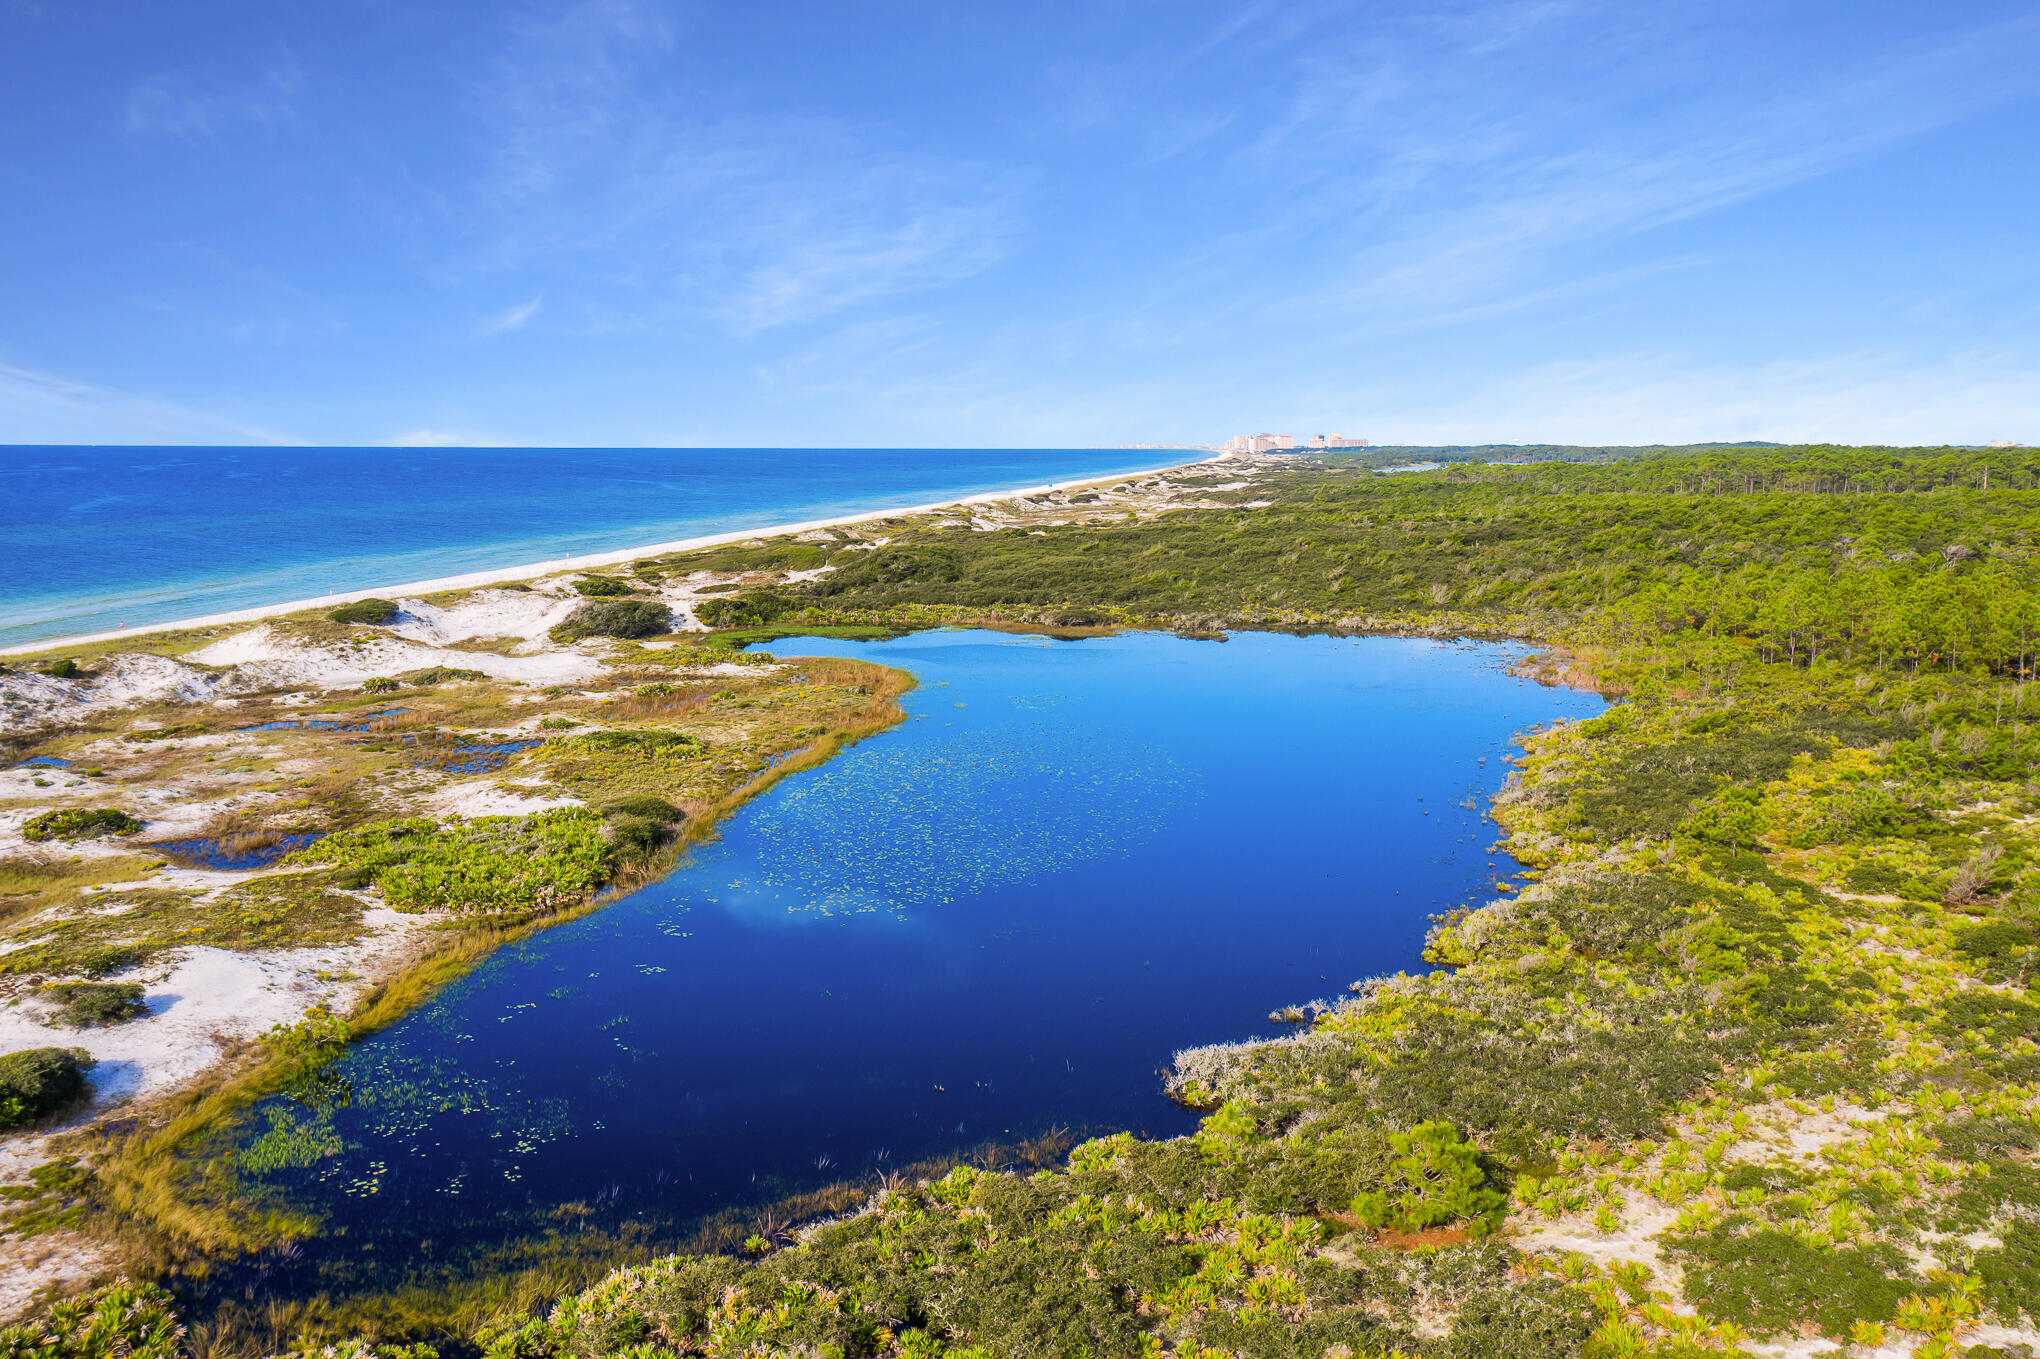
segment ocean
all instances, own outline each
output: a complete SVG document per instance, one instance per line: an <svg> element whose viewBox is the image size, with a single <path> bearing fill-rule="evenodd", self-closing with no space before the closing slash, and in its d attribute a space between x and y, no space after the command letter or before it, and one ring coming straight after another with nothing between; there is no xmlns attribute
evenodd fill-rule
<svg viewBox="0 0 2040 1359"><path fill-rule="evenodd" d="M0 448L0 646L161 622L699 536L1151 468L1200 456L1151 450L591 449L479 449L15 446Z"/></svg>

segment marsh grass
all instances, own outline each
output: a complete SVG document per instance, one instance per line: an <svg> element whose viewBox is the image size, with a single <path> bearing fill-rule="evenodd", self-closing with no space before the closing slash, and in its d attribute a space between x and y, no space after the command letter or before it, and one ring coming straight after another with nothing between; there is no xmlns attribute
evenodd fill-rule
<svg viewBox="0 0 2040 1359"><path fill-rule="evenodd" d="M698 711L712 696L713 691L704 688L682 690L664 694L639 692L606 705L599 710L604 719L619 722L667 722L681 720Z"/></svg>
<svg viewBox="0 0 2040 1359"><path fill-rule="evenodd" d="M0 858L0 925L52 905L72 901L82 888L141 880L160 866L161 860L144 855L124 855L86 860L31 854Z"/></svg>
<svg viewBox="0 0 2040 1359"><path fill-rule="evenodd" d="M1045 1169L1059 1165L1073 1138L1060 1126L1018 1143L983 1142L948 1153L725 1209L670 1230L644 1221L608 1221L589 1204L571 1203L533 1209L550 1219L553 1229L520 1234L429 1261L415 1261L416 1278L399 1286L284 1301L223 1297L192 1330L195 1359L254 1359L286 1350L304 1339L319 1342L363 1336L383 1342L425 1340L458 1352L477 1334L500 1332L545 1315L560 1301L597 1284L616 1269L639 1266L673 1253L710 1256L739 1254L755 1239L774 1249L790 1245L820 1224L858 1213L878 1196L941 1180L961 1165L982 1171Z"/></svg>
<svg viewBox="0 0 2040 1359"><path fill-rule="evenodd" d="M321 875L287 874L238 886L205 903L196 892L158 888L124 888L94 895L88 903L48 912L14 931L22 946L0 954L0 973L99 977L141 964L178 947L203 946L242 951L347 943L360 937L362 904L354 898L329 892Z"/></svg>

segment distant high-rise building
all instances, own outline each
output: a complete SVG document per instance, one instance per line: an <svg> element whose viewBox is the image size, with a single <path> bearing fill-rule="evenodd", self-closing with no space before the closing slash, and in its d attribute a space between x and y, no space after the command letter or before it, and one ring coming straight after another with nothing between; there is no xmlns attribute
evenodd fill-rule
<svg viewBox="0 0 2040 1359"><path fill-rule="evenodd" d="M1263 432L1258 434L1234 436L1218 446L1221 451L1231 454L1248 454L1294 450L1296 446L1296 436Z"/></svg>

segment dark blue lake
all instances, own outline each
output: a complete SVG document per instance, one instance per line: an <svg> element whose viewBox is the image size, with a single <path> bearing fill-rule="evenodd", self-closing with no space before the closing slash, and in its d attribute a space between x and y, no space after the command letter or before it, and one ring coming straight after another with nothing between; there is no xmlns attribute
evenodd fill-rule
<svg viewBox="0 0 2040 1359"><path fill-rule="evenodd" d="M778 656L855 655L915 672L908 722L778 786L740 812L672 878L504 953L344 1059L354 1103L323 1117L284 1101L258 1113L266 1140L245 1140L244 1161L340 1233L308 1246L301 1277L388 1285L450 1253L511 1246L552 1231L643 1223L654 1239L675 1239L706 1214L990 1142L1011 1143L1055 1127L1175 1134L1193 1123L1160 1094L1157 1073L1179 1047L1282 1032L1270 1009L1340 994L1355 979L1417 965L1429 914L1484 898L1517 865L1488 851L1496 830L1479 809L1504 777L1511 735L1538 723L1593 714L1599 699L1510 677L1518 647L1240 633L1222 644L1144 633L1079 641L948 630L872 644L789 638L770 647Z"/></svg>

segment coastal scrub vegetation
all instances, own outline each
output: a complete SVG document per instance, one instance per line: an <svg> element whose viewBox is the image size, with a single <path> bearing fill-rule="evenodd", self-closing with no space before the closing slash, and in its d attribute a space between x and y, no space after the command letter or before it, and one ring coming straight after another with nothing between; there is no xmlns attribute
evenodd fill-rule
<svg viewBox="0 0 2040 1359"><path fill-rule="evenodd" d="M79 1102L86 1093L85 1073L95 1064L89 1053L79 1048L43 1047L0 1055L0 1131L36 1123Z"/></svg>
<svg viewBox="0 0 2040 1359"><path fill-rule="evenodd" d="M370 598L348 603L330 611L326 616L333 622L343 624L356 624L380 626L395 622L401 612L400 608L394 601L378 598Z"/></svg>
<svg viewBox="0 0 2040 1359"><path fill-rule="evenodd" d="M624 639L649 637L670 631L672 624L671 614L667 606L653 600L639 598L593 599L577 607L570 616L551 631L557 641L570 641L597 636Z"/></svg>
<svg viewBox="0 0 2040 1359"><path fill-rule="evenodd" d="M57 1004L57 1021L76 1028L101 1027L125 1023L146 1013L143 986L137 983L70 982L50 984L42 988L41 994Z"/></svg>
<svg viewBox="0 0 2040 1359"><path fill-rule="evenodd" d="M68 841L134 834L142 828L142 822L126 812L112 808L66 808L43 813L30 818L22 827L23 838L35 844L54 839Z"/></svg>
<svg viewBox="0 0 2040 1359"><path fill-rule="evenodd" d="M489 817L450 826L419 817L382 822L329 836L290 856L290 862L332 866L354 884L373 887L399 911L436 909L510 916L552 912L583 902L590 891L608 880L615 867L613 849L600 833L601 818L581 808L561 808L526 817Z"/></svg>
<svg viewBox="0 0 2040 1359"><path fill-rule="evenodd" d="M2040 734L2032 667L2040 623L2040 461L2029 451L1768 448L1380 475L1376 457L1257 472L1256 505L1091 517L1029 531L974 531L951 515L889 527L884 545L748 544L660 561L660 572L833 570L724 595L743 628L999 626L1313 629L1530 638L1548 649L1525 668L1622 699L1595 719L1531 732L1493 813L1530 886L1438 917L1425 942L1430 971L1362 981L1288 1037L1178 1053L1167 1089L1204 1116L1194 1136L1154 1142L1122 1134L1077 1145L1061 1168L988 1163L860 1186L862 1210L756 1236L750 1250L639 1262L455 1334L417 1308L294 1316L295 1333L249 1331L248 1346L420 1344L514 1359L670 1354L904 1356L1422 1356L1426 1359L1686 1359L1794 1344L1827 1354L2016 1355L2040 1325ZM363 875L387 898L436 905L472 889L480 911L524 911L554 879L506 899L458 866L463 854L549 860L563 881L594 882L661 812L705 813L877 721L890 694L839 663L801 660L771 692L828 696L840 724L776 766L729 748L714 722L760 692L632 694L631 703L687 705L693 748L658 740L556 738L527 757L590 804L544 826L360 821L301 851L333 873Z"/></svg>
<svg viewBox="0 0 2040 1359"><path fill-rule="evenodd" d="M2040 471L2015 455L1766 449L1574 466L1459 467L1388 477L1337 463L1269 477L1262 510L1199 511L1011 536L923 525L815 580L732 595L726 618L752 625L1103 621L1194 630L1246 626L1530 636L1555 647L1542 665L1626 699L1600 718L1534 734L1495 811L1532 887L1440 918L1426 946L1436 971L1369 982L1291 1039L1182 1053L1170 1083L1178 1099L1209 1111L1196 1137L1159 1144L1119 1136L1077 1148L1064 1172L982 1173L880 1187L864 1212L816 1227L755 1260L679 1257L625 1270L536 1319L482 1336L500 1356L677 1353L1696 1356L1794 1336L1924 1355L2017 1353L1963 1340L1983 1322L2030 1328L2040 1288L2040 1006L2024 992L2040 960L2040 695L2031 691Z"/></svg>

